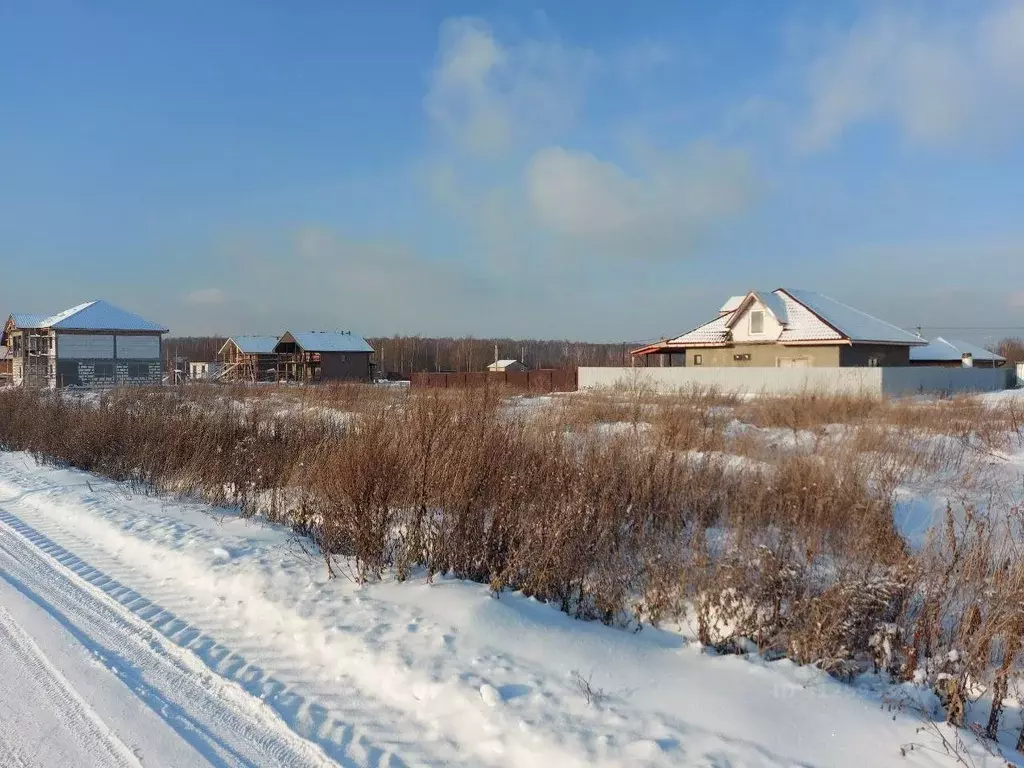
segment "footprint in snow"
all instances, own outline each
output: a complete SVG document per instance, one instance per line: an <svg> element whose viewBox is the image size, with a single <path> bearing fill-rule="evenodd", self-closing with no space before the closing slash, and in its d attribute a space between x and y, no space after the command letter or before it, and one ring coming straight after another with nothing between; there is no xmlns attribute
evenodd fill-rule
<svg viewBox="0 0 1024 768"><path fill-rule="evenodd" d="M211 550L215 558L219 560L227 560L231 558L230 553L226 550L220 547L216 547Z"/></svg>

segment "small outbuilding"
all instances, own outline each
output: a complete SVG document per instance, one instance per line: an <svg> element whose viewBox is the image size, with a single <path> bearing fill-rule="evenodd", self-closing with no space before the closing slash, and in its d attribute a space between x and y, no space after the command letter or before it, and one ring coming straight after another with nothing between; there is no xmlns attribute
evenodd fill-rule
<svg viewBox="0 0 1024 768"><path fill-rule="evenodd" d="M982 347L958 340L949 340L938 337L924 346L913 348L910 352L910 364L914 366L971 367L999 368L1005 365L1008 360L998 354Z"/></svg>
<svg viewBox="0 0 1024 768"><path fill-rule="evenodd" d="M505 360L497 360L487 366L487 370L493 372L521 372L529 370L527 366L518 360L511 359Z"/></svg>
<svg viewBox="0 0 1024 768"><path fill-rule="evenodd" d="M224 365L218 361L190 361L188 365L189 379L193 381L204 381L214 380L220 378L224 369Z"/></svg>

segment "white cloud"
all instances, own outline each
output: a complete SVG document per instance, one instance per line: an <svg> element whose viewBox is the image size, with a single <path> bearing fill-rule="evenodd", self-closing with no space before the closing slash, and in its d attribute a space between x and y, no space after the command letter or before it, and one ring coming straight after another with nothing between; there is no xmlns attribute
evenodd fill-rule
<svg viewBox="0 0 1024 768"><path fill-rule="evenodd" d="M187 303L202 305L211 305L222 304L226 302L227 297L224 291L218 288L203 288L196 289L186 294L184 298Z"/></svg>
<svg viewBox="0 0 1024 768"><path fill-rule="evenodd" d="M469 18L450 19L442 25L437 59L424 103L431 121L455 147L471 153L492 154L504 152L523 139L547 135L571 124L581 100L585 82L596 58L589 52L570 48L555 40L527 39L516 45L504 44L496 39L491 28L481 20Z"/></svg>
<svg viewBox="0 0 1024 768"><path fill-rule="evenodd" d="M448 142L431 160L422 177L432 197L459 220L490 276L515 279L543 264L545 269L592 269L596 257L608 264L642 257L690 255L693 243L722 221L745 210L753 194L753 176L746 153L721 148L712 142L690 144L677 152L640 149L613 125L587 124L587 140L621 148L619 153L599 157L575 147L574 120L582 107L588 84L599 76L607 88L656 73L675 58L672 49L648 40L622 46L601 56L563 44L553 37L508 42L479 20L457 18L442 25L437 61L424 102L427 115ZM640 161L626 168L623 157Z"/></svg>
<svg viewBox="0 0 1024 768"><path fill-rule="evenodd" d="M860 123L894 121L909 141L931 146L950 144L967 138L1004 141L1009 133L1020 130L1019 118L1024 117L1024 2L1017 0L983 3L980 17L951 19L930 11L917 17L898 10L879 11L828 42L825 49L813 64L810 76L810 113L798 139L808 149L820 149L830 145L850 127Z"/></svg>
<svg viewBox="0 0 1024 768"><path fill-rule="evenodd" d="M722 149L711 143L701 143L678 155L656 152L648 153L646 172L631 175L618 165L598 158L589 153L554 147L541 150L534 155L526 171L526 187L533 213L542 225L562 235L620 248L622 255L643 255L629 246L638 246L657 250L666 245L676 247L678 253L694 239L724 220L745 210L754 193L754 181L747 155L739 151Z"/></svg>

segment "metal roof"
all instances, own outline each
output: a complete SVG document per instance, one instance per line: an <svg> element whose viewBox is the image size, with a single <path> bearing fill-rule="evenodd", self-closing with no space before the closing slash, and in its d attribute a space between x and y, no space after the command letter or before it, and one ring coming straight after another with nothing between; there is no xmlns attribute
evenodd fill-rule
<svg viewBox="0 0 1024 768"><path fill-rule="evenodd" d="M754 291L755 295L769 310L773 314L780 324L786 324L788 321L788 308L782 297L772 291Z"/></svg>
<svg viewBox="0 0 1024 768"><path fill-rule="evenodd" d="M864 343L873 342L922 346L928 343L915 334L897 327L820 293L799 289L781 289L777 291L788 295L812 312L851 341ZM792 330L792 323L785 330ZM784 332L783 342L787 341Z"/></svg>
<svg viewBox="0 0 1024 768"><path fill-rule="evenodd" d="M347 331L307 331L305 332L289 332L295 343L305 351L310 352L374 352L373 348L362 337Z"/></svg>
<svg viewBox="0 0 1024 768"><path fill-rule="evenodd" d="M231 337L225 344L230 343L234 343L243 354L272 354L280 337L272 336L244 335Z"/></svg>
<svg viewBox="0 0 1024 768"><path fill-rule="evenodd" d="M11 317L16 327L21 329L30 328L36 328L41 327L41 323L45 320L46 316L42 315L26 313L13 313Z"/></svg>
<svg viewBox="0 0 1024 768"><path fill-rule="evenodd" d="M947 340L941 337L937 337L925 346L910 349L910 360L915 361L961 361L964 355L969 354L975 361L994 362L1005 362L1005 358L991 351L960 340Z"/></svg>
<svg viewBox="0 0 1024 768"><path fill-rule="evenodd" d="M29 315L15 316L15 323L20 327L49 328L61 330L107 330L167 332L166 328L102 300L97 300L78 305L48 317L33 316ZM24 326L18 321L19 316L32 323Z"/></svg>
<svg viewBox="0 0 1024 768"><path fill-rule="evenodd" d="M777 341L782 344L849 340L855 343L874 343L922 346L928 342L913 334L822 294L800 289L780 289L773 291L753 291L746 296L756 296L776 317L784 328ZM718 317L681 336L670 340L667 344L685 346L719 346L727 343L730 337L729 330L735 314L746 302L736 303L733 296L725 305ZM724 312L726 306L733 309Z"/></svg>

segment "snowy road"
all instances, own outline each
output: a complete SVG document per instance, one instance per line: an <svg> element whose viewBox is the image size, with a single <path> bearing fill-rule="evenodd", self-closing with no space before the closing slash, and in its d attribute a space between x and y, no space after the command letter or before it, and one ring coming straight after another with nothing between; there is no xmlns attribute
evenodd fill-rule
<svg viewBox="0 0 1024 768"><path fill-rule="evenodd" d="M112 675L116 675L141 707L148 707L212 765L270 765L291 766L326 765L330 762L320 750L294 734L257 699L235 685L207 672L190 654L165 641L160 634L72 570L83 564L0 507L0 567L7 594L12 590L42 610ZM5 640L4 669L19 667L24 680L21 688L5 685L14 697L24 688L41 701L32 712L55 712L54 732L74 735L73 749L81 748L90 759L79 764L136 765L141 762L86 703L6 609L0 615L0 636Z"/></svg>
<svg viewBox="0 0 1024 768"><path fill-rule="evenodd" d="M344 579L327 580L322 566L297 548L286 530L239 519L208 507L130 495L120 486L83 473L39 467L25 454L0 453L0 766L11 766L517 766L804 766L917 766L949 764L924 750L900 757L900 745L918 738L915 719L882 711L878 701L806 668L705 655L674 633L647 628L640 635L576 621L517 594L491 599L485 587L452 580L360 587ZM591 680L598 697L583 694L579 674ZM977 765L1000 765L979 752Z"/></svg>

